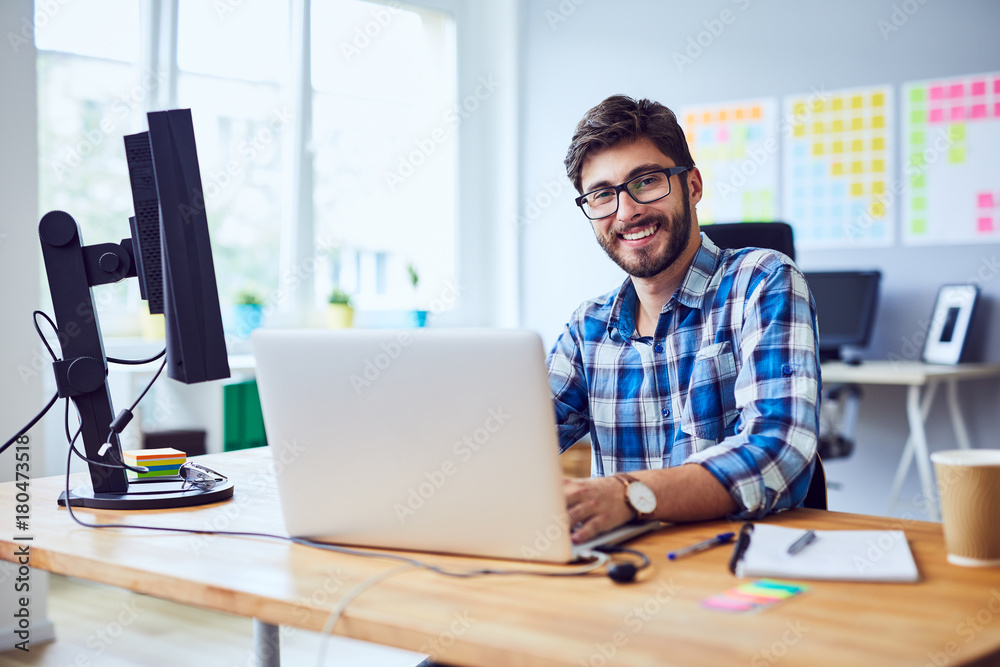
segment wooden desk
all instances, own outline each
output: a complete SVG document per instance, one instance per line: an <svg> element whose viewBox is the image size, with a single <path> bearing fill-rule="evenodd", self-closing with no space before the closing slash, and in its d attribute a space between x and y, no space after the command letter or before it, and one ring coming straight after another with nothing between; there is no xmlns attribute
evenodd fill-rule
<svg viewBox="0 0 1000 667"><path fill-rule="evenodd" d="M617 585L600 575L562 579L506 575L458 581L415 569L379 583L352 602L334 630L339 634L432 654L439 661L461 665L684 665L889 665L960 664L1000 654L1000 568L965 569L947 564L940 525L798 509L768 520L785 525L816 528L905 529L923 580L919 585L811 582L809 592L756 615L727 614L701 608L701 599L742 583L726 570L730 548L715 549L673 563L666 560L665 552L709 537L729 527L720 521L672 527L633 543L652 557L653 567L643 572L639 584ZM329 553L275 540L80 528L54 503L63 482L60 478L33 480L30 530L32 566L187 604L315 631L320 630L337 600L365 577L396 567L394 563ZM261 448L200 458L236 480L236 494L230 502L198 509L123 514L82 509L78 515L91 521L261 531L282 531L269 451ZM12 561L18 544L11 539L14 486L0 484L0 503L8 523L0 540L0 557ZM482 567L483 560L424 555L427 561L459 567ZM863 557L878 558L877 543Z"/></svg>
<svg viewBox="0 0 1000 667"><path fill-rule="evenodd" d="M945 383L950 417L957 444L961 448L970 448L968 432L957 398L957 383L964 380L1000 377L1000 365L978 364L938 365L912 361L865 361L857 366L836 362L824 363L821 370L824 387L833 384L866 384L907 386L906 412L910 431L897 470L890 495L889 510L893 508L908 474L911 462L915 459L920 477L923 497L931 519L940 521L940 514L926 437L925 424L939 385Z"/></svg>

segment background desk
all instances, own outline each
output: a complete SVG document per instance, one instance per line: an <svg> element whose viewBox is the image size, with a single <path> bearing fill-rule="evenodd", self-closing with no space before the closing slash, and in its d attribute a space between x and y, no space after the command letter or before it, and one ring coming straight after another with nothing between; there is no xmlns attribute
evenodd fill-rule
<svg viewBox="0 0 1000 667"><path fill-rule="evenodd" d="M908 387L906 405L909 433L897 470L890 495L889 510L893 509L914 457L919 472L923 497L931 519L940 520L938 501L929 455L925 424L939 385L945 384L951 423L959 448L971 447L967 430L957 397L957 384L964 380L1000 377L1000 365L979 364L939 365L905 361L865 361L857 365L850 365L839 362L826 363L821 367L824 389L833 384L899 385Z"/></svg>
<svg viewBox="0 0 1000 667"><path fill-rule="evenodd" d="M634 543L652 557L653 565L636 584L621 586L600 575L562 579L516 576L461 580L444 578L425 571L404 572L378 584L352 602L336 627L336 633L436 655L437 660L457 665L599 665L611 651L616 665L722 665L773 664L767 659L786 656L787 664L842 665L848 664L923 665L930 655L944 655L951 666L1000 653L1000 568L964 569L946 563L940 524L796 509L767 520L785 525L816 528L905 529L923 580L915 585L812 582L808 593L757 615L732 615L701 608L701 599L742 583L725 569L730 549L715 549L671 564L664 556L667 551L704 539L729 527L726 522L709 522L672 527ZM104 583L190 605L237 614L267 623L320 631L337 600L365 577L396 567L395 563L329 553L273 540L79 527L54 502L63 483L59 477L32 481L31 564L42 569ZM237 484L232 501L196 509L126 514L83 510L78 513L89 521L280 532L282 527L268 448L207 456L200 460L227 473ZM457 567L481 567L488 561L424 554L424 559ZM0 559L13 560L17 544L6 531L0 538ZM16 488L10 483L0 485L0 507L12 508ZM978 631L962 631L969 618L979 619ZM861 558L878 558L875 545Z"/></svg>

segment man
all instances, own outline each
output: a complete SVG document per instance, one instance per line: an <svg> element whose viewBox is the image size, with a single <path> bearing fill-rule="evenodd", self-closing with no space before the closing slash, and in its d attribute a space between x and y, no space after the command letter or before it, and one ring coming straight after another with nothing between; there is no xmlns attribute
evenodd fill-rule
<svg viewBox="0 0 1000 667"><path fill-rule="evenodd" d="M564 164L580 196L577 201L605 251L629 276L618 289L582 304L572 316L547 360L563 451L589 432L593 449L593 478L564 482L574 542L582 542L638 516L673 522L733 517L754 518L801 504L810 482L817 441L820 380L814 305L801 272L786 255L763 249L721 250L700 233L695 208L703 195L703 183L673 112L658 103L614 95L587 112L577 127Z"/></svg>

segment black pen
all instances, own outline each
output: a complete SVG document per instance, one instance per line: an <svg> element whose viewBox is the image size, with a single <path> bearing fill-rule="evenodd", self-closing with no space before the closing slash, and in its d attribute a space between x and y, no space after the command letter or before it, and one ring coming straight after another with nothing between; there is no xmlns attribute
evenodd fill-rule
<svg viewBox="0 0 1000 667"><path fill-rule="evenodd" d="M790 555L795 555L802 551L802 550L816 539L816 534L814 530L809 530L793 543L790 546L786 552Z"/></svg>

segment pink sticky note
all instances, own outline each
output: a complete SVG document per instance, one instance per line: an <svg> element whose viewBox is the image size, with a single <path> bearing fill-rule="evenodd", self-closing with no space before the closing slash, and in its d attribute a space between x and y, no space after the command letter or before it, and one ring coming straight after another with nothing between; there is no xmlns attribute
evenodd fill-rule
<svg viewBox="0 0 1000 667"><path fill-rule="evenodd" d="M996 102L994 106L994 117L1000 118L1000 102Z"/></svg>
<svg viewBox="0 0 1000 667"><path fill-rule="evenodd" d="M953 84L949 86L949 96L954 99L955 98L960 98L964 96L964 88L963 84Z"/></svg>
<svg viewBox="0 0 1000 667"><path fill-rule="evenodd" d="M930 99L935 100L939 100L945 98L945 90L943 86L933 86L930 90ZM997 82L1000 83L1000 80Z"/></svg>
<svg viewBox="0 0 1000 667"><path fill-rule="evenodd" d="M994 198L992 192L984 192L978 194L978 208L994 208Z"/></svg>
<svg viewBox="0 0 1000 667"><path fill-rule="evenodd" d="M982 80L977 80L979 81L974 81L971 85L971 95L986 95L986 82Z"/></svg>
<svg viewBox="0 0 1000 667"><path fill-rule="evenodd" d="M987 109L985 104L976 104L972 106L970 114L970 118L974 119L985 118L987 117Z"/></svg>
<svg viewBox="0 0 1000 667"><path fill-rule="evenodd" d="M988 217L978 217L978 223L977 227L979 232L993 232L993 223L992 218Z"/></svg>
<svg viewBox="0 0 1000 667"><path fill-rule="evenodd" d="M729 134L729 130L725 127L718 128L717 137L718 142L724 142L728 141Z"/></svg>
<svg viewBox="0 0 1000 667"><path fill-rule="evenodd" d="M1000 78L996 78L998 79L994 79L994 86L993 86L995 95L996 94L1000 94Z"/></svg>
<svg viewBox="0 0 1000 667"><path fill-rule="evenodd" d="M964 120L965 116L964 113L965 109L961 106L956 106L951 108L950 113L950 117L951 121L959 121Z"/></svg>
<svg viewBox="0 0 1000 667"><path fill-rule="evenodd" d="M944 121L944 110L939 108L937 109L931 109L929 113L929 123L939 123ZM1000 107L1000 104L997 105Z"/></svg>

